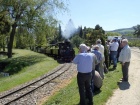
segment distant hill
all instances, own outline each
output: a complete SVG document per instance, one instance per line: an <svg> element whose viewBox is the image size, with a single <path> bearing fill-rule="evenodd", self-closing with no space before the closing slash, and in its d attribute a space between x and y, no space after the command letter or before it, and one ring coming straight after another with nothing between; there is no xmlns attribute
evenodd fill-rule
<svg viewBox="0 0 140 105"><path fill-rule="evenodd" d="M126 28L118 29L110 31L105 31L108 32L116 32L121 34L124 35L131 33L135 33L134 32L133 26L132 28Z"/></svg>

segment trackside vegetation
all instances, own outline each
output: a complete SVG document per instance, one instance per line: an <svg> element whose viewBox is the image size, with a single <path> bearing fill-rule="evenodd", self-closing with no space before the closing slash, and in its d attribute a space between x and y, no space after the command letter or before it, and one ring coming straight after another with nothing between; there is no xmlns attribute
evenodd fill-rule
<svg viewBox="0 0 140 105"><path fill-rule="evenodd" d="M0 76L0 92L2 92L10 89L21 84L28 82L46 73L54 68L60 64L55 60L54 59L47 56L46 55L34 52L28 50L14 49L13 52L14 53L12 58L8 59L9 58L1 60L0 59L0 63L6 64L6 65L2 72L6 72L10 73L10 76L6 77Z"/></svg>
<svg viewBox="0 0 140 105"><path fill-rule="evenodd" d="M140 47L140 38L138 38L134 40L130 40L129 43L130 48L131 47L135 46L136 47Z"/></svg>
<svg viewBox="0 0 140 105"><path fill-rule="evenodd" d="M96 92L95 93L93 98L94 100L94 105L104 105L107 100L110 96L112 96L114 89L118 88L117 82L118 82L122 75L121 72L121 66L119 63L118 66L116 70L111 70L113 69L109 68L109 72L106 74L105 75L105 79L103 81L103 85L100 91ZM53 96L48 99L43 105L79 105L79 96L77 84L77 81L76 76L66 88L62 89L59 91Z"/></svg>

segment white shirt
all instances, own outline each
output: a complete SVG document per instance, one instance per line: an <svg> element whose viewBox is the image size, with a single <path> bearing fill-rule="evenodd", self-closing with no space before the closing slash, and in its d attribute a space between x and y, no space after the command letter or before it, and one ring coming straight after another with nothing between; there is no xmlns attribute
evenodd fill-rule
<svg viewBox="0 0 140 105"><path fill-rule="evenodd" d="M127 45L121 50L119 58L119 61L123 63L128 62L130 62L131 56L131 51L129 46Z"/></svg>
<svg viewBox="0 0 140 105"><path fill-rule="evenodd" d="M104 46L100 44L98 44L99 48L99 50L101 53L104 58Z"/></svg>
<svg viewBox="0 0 140 105"><path fill-rule="evenodd" d="M119 46L118 42L114 42L110 44L110 51L117 51Z"/></svg>

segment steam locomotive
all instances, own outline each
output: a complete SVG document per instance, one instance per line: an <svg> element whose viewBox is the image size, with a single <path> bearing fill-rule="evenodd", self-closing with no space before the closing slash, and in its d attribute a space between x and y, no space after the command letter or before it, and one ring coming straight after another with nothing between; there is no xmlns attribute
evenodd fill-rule
<svg viewBox="0 0 140 105"><path fill-rule="evenodd" d="M66 41L54 44L50 44L50 45L46 47L46 50L45 48L43 52L49 56L53 56L55 58L59 59L63 61L69 62L72 61L75 56L75 52L69 40L64 40Z"/></svg>

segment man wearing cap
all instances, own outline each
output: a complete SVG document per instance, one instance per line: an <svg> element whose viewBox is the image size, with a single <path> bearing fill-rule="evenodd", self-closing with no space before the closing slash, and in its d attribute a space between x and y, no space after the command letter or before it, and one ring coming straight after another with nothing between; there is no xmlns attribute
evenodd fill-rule
<svg viewBox="0 0 140 105"><path fill-rule="evenodd" d="M87 105L93 105L93 101L92 94L91 86L90 85L92 77L92 71L94 59L92 58L94 58L94 54L92 53L87 53L87 46L85 44L81 44L79 47L79 54L74 58L73 63L77 64L77 72L78 70L77 78L77 82L79 90L80 98L80 105L86 105L86 100L85 89L86 91L87 97L89 100L89 104Z"/></svg>
<svg viewBox="0 0 140 105"><path fill-rule="evenodd" d="M102 55L100 51L99 52L99 47L100 46L97 45L93 46L93 50L91 52L95 54L97 58L97 65L95 66L95 70L99 72L99 74L101 74L99 70L100 63L102 60Z"/></svg>
<svg viewBox="0 0 140 105"><path fill-rule="evenodd" d="M99 47L99 50L102 54L104 57L104 46L102 44L101 40L99 38L96 42L96 43Z"/></svg>
<svg viewBox="0 0 140 105"><path fill-rule="evenodd" d="M117 52L119 45L116 38L115 37L112 41L112 43L110 43L110 57L113 62L113 68L116 69L117 65Z"/></svg>

